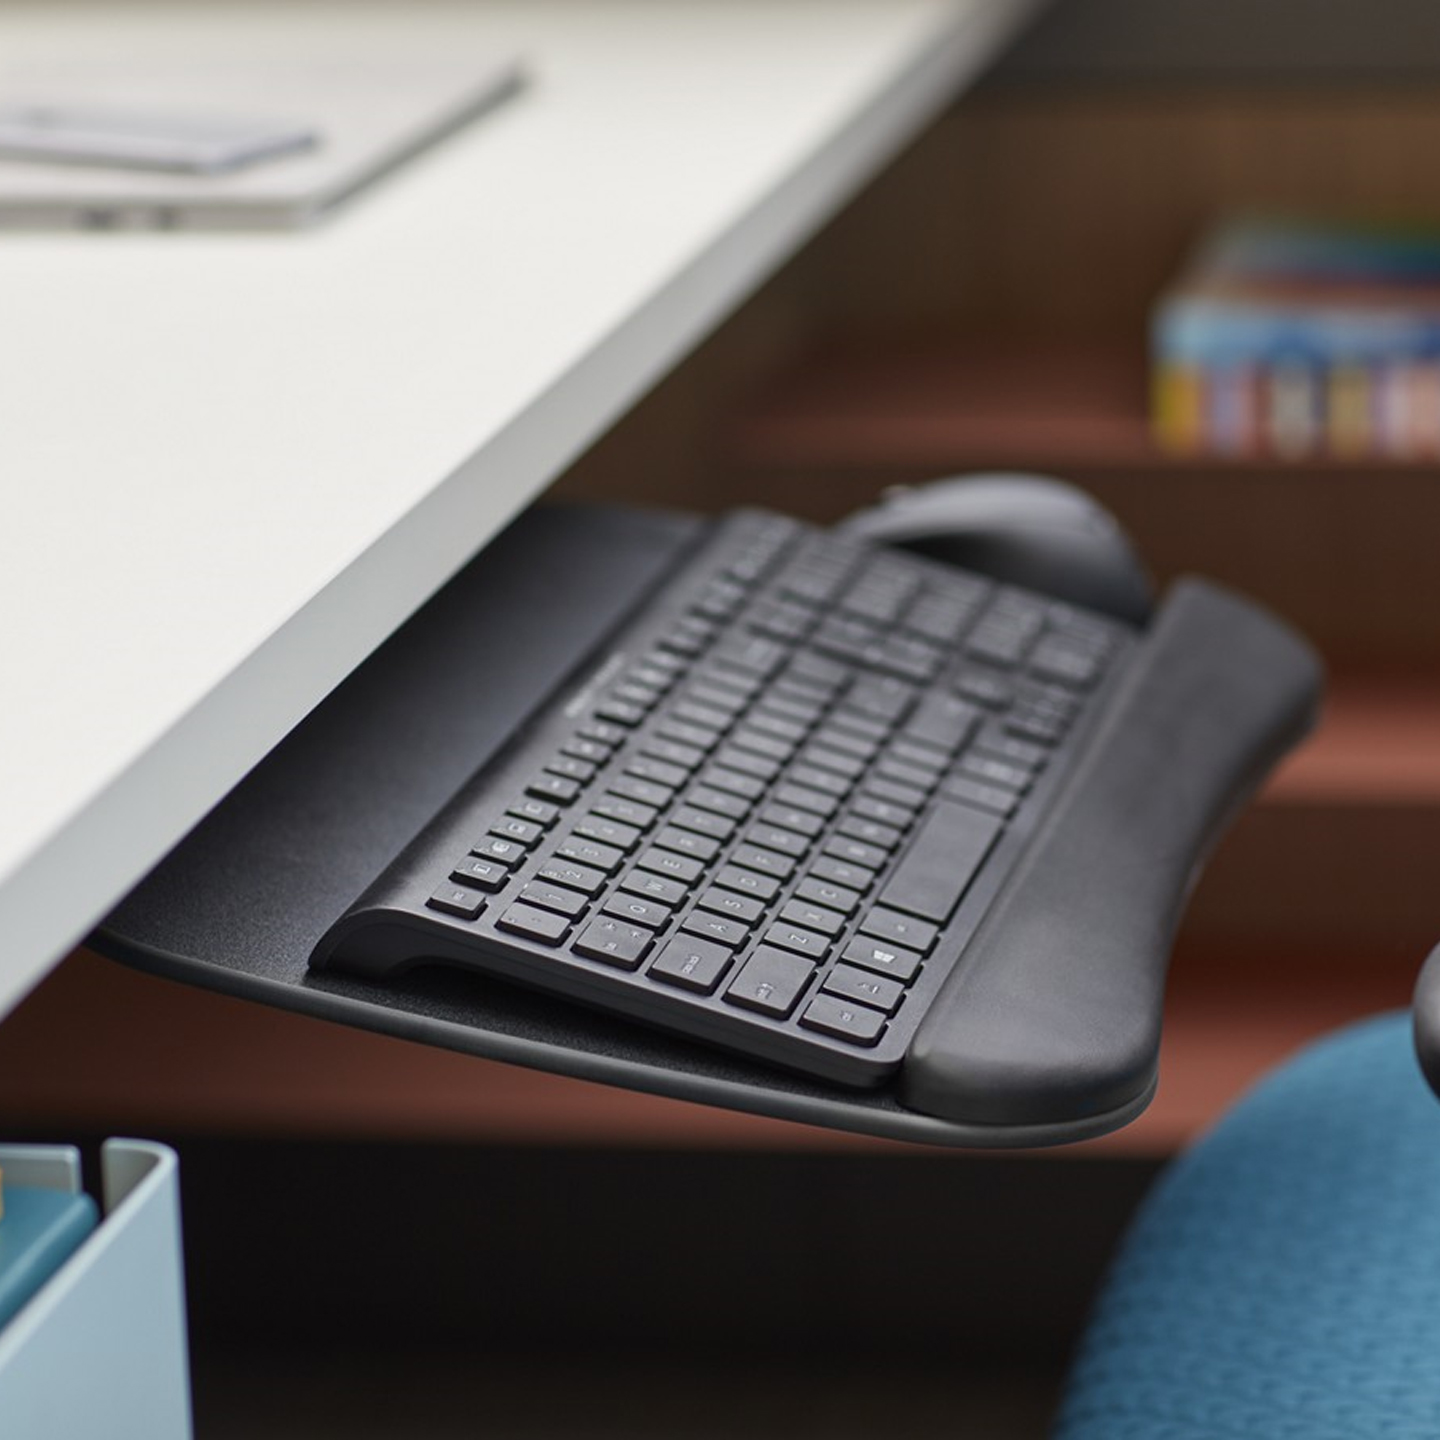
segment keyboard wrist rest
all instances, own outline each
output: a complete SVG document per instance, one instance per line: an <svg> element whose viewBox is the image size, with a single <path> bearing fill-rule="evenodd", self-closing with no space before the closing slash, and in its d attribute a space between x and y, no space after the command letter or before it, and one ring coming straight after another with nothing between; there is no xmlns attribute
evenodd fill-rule
<svg viewBox="0 0 1440 1440"><path fill-rule="evenodd" d="M1312 728L1323 678L1317 655L1295 632L1262 610L1205 582L1185 579L1171 589L1052 809L916 1034L903 1067L900 1093L909 1108L954 1121L1025 1126L1112 1110L1138 1098L1155 1082L1167 957L1185 901L1210 846L1270 768Z"/></svg>

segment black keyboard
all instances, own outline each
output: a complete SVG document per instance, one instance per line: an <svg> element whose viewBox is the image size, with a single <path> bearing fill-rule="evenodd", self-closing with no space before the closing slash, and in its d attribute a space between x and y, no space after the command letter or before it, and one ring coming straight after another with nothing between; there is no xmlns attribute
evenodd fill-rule
<svg viewBox="0 0 1440 1440"><path fill-rule="evenodd" d="M805 1073L855 1087L880 1084L898 1068L916 1028L1057 791L1096 701L1123 669L1134 632L1115 621L913 555L865 547L790 520L750 510L730 517L462 791L324 936L310 964L379 976L436 961L522 982Z"/></svg>

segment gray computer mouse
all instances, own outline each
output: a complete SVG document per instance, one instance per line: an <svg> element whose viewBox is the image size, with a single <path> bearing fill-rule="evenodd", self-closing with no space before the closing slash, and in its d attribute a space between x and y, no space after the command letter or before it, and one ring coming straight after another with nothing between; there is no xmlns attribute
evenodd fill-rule
<svg viewBox="0 0 1440 1440"><path fill-rule="evenodd" d="M889 493L879 504L848 517L837 529L851 538L906 548L1141 625L1151 613L1154 589L1132 544L1110 513L1077 487L1042 476L1006 473L952 478Z"/></svg>

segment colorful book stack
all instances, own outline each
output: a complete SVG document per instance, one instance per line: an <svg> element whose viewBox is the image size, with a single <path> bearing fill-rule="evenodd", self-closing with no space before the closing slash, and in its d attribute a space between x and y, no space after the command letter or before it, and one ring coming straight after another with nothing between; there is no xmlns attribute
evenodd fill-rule
<svg viewBox="0 0 1440 1440"><path fill-rule="evenodd" d="M1157 438L1168 450L1247 456L1440 458L1440 228L1328 224L1249 216L1223 223L1205 238L1179 282L1159 300L1152 319L1153 419Z"/></svg>

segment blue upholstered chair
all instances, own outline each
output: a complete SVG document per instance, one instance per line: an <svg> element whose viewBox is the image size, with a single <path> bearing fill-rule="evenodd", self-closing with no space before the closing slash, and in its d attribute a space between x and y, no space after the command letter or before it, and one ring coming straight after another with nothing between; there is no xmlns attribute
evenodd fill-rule
<svg viewBox="0 0 1440 1440"><path fill-rule="evenodd" d="M1056 1422L1057 1440L1440 1440L1440 1110L1418 1064L1409 1016L1395 1013L1358 1024L1314 1045L1272 1074L1163 1175L1136 1218L1109 1275L1085 1336ZM1415 1038L1433 1083L1440 1071L1440 954L1437 949L1416 992Z"/></svg>

